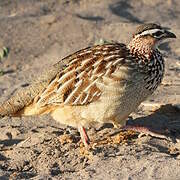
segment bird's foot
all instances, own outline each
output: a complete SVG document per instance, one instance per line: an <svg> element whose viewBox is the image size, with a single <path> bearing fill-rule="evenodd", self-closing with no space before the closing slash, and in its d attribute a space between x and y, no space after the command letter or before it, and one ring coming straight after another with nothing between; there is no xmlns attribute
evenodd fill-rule
<svg viewBox="0 0 180 180"><path fill-rule="evenodd" d="M147 127L136 125L126 125L120 128L123 130L130 130L135 131L139 133L140 133L138 137L141 137L145 135L150 135L150 136L162 139L166 139L169 140L168 133L169 135L169 131L168 130L160 131L155 130Z"/></svg>

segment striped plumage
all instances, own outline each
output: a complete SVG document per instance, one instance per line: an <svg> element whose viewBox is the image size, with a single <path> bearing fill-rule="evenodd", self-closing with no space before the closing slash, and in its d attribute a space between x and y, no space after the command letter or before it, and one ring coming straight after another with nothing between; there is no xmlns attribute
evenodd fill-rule
<svg viewBox="0 0 180 180"><path fill-rule="evenodd" d="M63 59L55 65L30 86L20 90L12 97L7 101L1 104L0 109L0 116L4 116L9 115L16 116L40 114L51 113L52 117L59 122L79 128L83 141L86 145L87 137L83 127L95 122L109 122L120 125L124 125L128 115L138 107L140 103L146 99L155 90L162 80L164 72L164 61L161 54L156 47L159 41L166 38L175 38L174 34L155 24L145 24L138 27L131 42L127 45L118 43L112 43L90 47L81 50Z"/></svg>

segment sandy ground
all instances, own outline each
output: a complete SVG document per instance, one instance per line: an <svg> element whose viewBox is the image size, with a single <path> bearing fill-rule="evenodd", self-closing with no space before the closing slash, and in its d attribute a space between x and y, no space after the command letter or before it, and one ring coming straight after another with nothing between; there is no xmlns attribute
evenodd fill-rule
<svg viewBox="0 0 180 180"><path fill-rule="evenodd" d="M174 0L92 0L18 0L0 0L0 44L1 48L4 46L9 48L10 52L7 58L3 58L0 63L0 68L3 73L0 77L0 102L11 96L18 88L27 86L33 77L38 74L45 68L55 63L65 56L79 49L93 44L102 38L108 40L113 40L126 43L128 42L135 27L139 24L145 22L156 22L160 23L164 26L170 27L177 36L177 40L162 44L160 49L166 58L166 73L162 84L154 94L144 104L140 106L138 111L134 113L128 122L147 126L166 131L169 139L160 139L148 136L143 136L138 138L138 134L131 132L120 132L109 125L98 125L88 131L90 137L94 143L94 149L88 152L83 148L77 130L69 127L67 128L57 123L49 116L37 117L15 118L4 118L0 120L0 179L100 179L113 179L132 180L151 179L176 180L180 179L180 112L179 108L180 100L180 43L179 39L180 35L180 0Z"/></svg>

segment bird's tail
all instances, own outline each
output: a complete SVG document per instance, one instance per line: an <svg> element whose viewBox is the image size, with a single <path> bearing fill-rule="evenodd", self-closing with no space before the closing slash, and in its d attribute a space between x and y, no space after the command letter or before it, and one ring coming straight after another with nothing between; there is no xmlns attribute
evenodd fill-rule
<svg viewBox="0 0 180 180"><path fill-rule="evenodd" d="M11 98L2 103L0 103L0 118L6 116L12 116L20 111L26 106L27 106L32 103L34 96L35 96L39 93L39 89L34 87L36 86L34 85L30 85L30 86L23 88L19 89Z"/></svg>
<svg viewBox="0 0 180 180"><path fill-rule="evenodd" d="M37 88L33 88L33 86L32 86L27 89L21 89L14 95L9 99L6 101L2 103L0 103L0 119L4 117L5 116L11 116L15 117L24 116L28 116L40 114L44 114L49 113L52 109L52 107L47 107L49 106L43 107L39 107L37 108L36 104L33 103L34 97L38 94L39 90Z"/></svg>
<svg viewBox="0 0 180 180"><path fill-rule="evenodd" d="M16 96L14 97L14 96L12 97L6 101L2 103L0 103L0 118L3 118L5 116L10 116L18 111L18 110L22 108L21 105L20 101L16 101L17 97Z"/></svg>
<svg viewBox="0 0 180 180"><path fill-rule="evenodd" d="M23 114L28 114L31 109L32 109L31 104L32 104L35 97L47 86L54 76L58 73L60 68L61 68L62 64L59 62L49 69L49 67L43 74L43 75L36 79L34 81L32 84L26 87L19 89L11 98L6 101L2 103L0 103L0 118L6 116L13 116L20 113L20 114L25 113ZM27 109L23 109L26 107L27 107ZM34 112L30 113L31 114L35 113Z"/></svg>

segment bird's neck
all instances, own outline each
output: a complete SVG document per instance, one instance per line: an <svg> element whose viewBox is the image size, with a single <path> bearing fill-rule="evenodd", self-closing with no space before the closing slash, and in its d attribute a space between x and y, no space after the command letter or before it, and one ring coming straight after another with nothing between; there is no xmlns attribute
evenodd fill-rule
<svg viewBox="0 0 180 180"><path fill-rule="evenodd" d="M140 38L133 38L128 45L128 47L131 53L136 56L142 56L148 58L146 59L150 59L151 55L152 57L153 52L155 49L155 43L153 39L147 38L142 38L138 37Z"/></svg>

